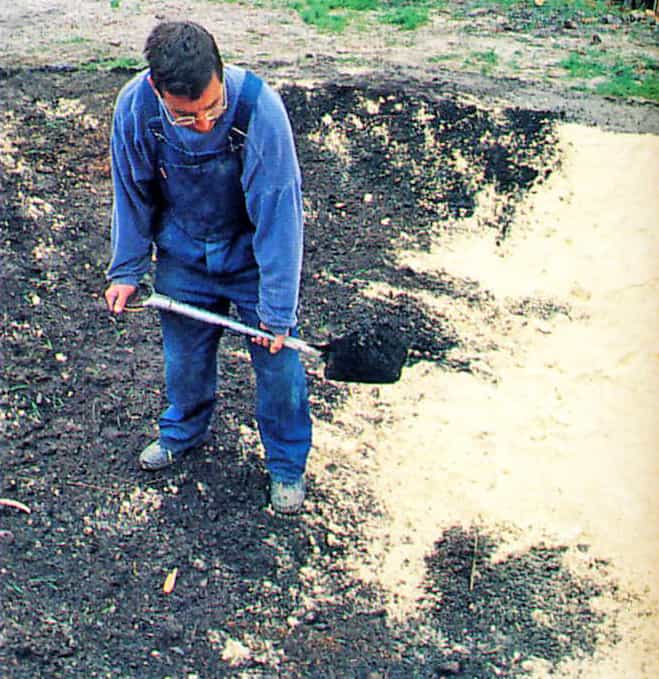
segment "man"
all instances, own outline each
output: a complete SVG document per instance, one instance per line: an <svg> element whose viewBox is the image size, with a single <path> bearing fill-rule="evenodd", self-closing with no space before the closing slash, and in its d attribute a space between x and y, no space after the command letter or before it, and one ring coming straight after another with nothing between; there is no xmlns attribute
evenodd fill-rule
<svg viewBox="0 0 659 679"><path fill-rule="evenodd" d="M297 352L283 346L285 336L295 332L302 256L303 222L300 173L289 120L279 95L250 72L223 64L215 40L203 27L191 22L165 22L156 26L147 39L144 52L149 68L122 88L116 103L111 143L114 202L112 221L112 257L105 296L109 310L120 314L150 265L154 244L156 253L155 288L162 294L218 313L227 313L232 302L243 322L271 331L275 340L252 339L248 344L256 379L256 417L269 471L271 501L276 512L295 513L302 507L305 493L304 472L312 437L305 373ZM222 330L170 312L161 312L168 404L159 421L159 438L142 451L139 464L148 471L167 467L204 441L216 400L217 348Z"/></svg>

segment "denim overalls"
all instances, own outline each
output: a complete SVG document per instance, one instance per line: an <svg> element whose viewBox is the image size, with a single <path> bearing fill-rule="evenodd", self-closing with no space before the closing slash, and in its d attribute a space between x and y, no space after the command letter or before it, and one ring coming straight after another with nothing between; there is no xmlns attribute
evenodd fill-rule
<svg viewBox="0 0 659 679"><path fill-rule="evenodd" d="M225 314L233 302L242 322L258 327L257 313L259 271L252 250L253 227L247 215L240 178L242 169L241 154L245 136L235 128L247 129L250 111L260 89L261 81L248 72L242 87L232 130L224 144L210 152L194 153L177 144L173 136L165 134L161 117L156 115L149 120L149 129L158 142L157 167L161 204L161 215L154 238L158 251L155 286L158 291L178 300ZM168 406L159 419L161 444L176 453L197 445L204 440L216 399L217 373L217 346L223 330L171 312L161 312ZM303 474L311 441L311 429L305 372L296 351L286 348L273 355L267 350L246 340L256 376L256 418L266 454L266 464L273 481L293 482Z"/></svg>

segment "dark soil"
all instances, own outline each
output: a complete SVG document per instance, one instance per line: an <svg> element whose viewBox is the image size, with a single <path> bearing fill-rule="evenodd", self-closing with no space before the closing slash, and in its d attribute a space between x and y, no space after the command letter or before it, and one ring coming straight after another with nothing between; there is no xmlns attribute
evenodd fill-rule
<svg viewBox="0 0 659 679"><path fill-rule="evenodd" d="M267 481L260 457L253 452L252 377L238 338L227 337L223 354L221 397L209 444L174 470L148 475L136 469L136 454L154 435L156 418L164 403L159 330L149 311L111 319L101 303L108 257L111 196L107 150L112 101L129 73L23 71L3 74L0 119L15 130L8 169L0 179L0 307L2 335L0 494L28 504L31 515L0 507L0 677L358 677L515 676L524 673L524 661L537 656L553 662L594 649L602 620L590 608L599 586L572 576L562 561L562 548L543 547L495 566L488 561L496 540L483 534L476 554L473 533L456 528L437 538L437 552L428 560L427 589L418 618L401 623L386 617L383 592L354 579L341 564L341 556L369 549L360 528L366 514L381 511L365 491L351 497L341 486L338 468L336 489L311 482L308 509L302 516L283 520L267 509ZM323 342L381 321L397 331L410 349L406 363L435 362L447 370L471 370L458 349L474 344L415 297L421 289L497 312L490 294L473 281L399 268L392 252L404 234L406 248L424 250L474 212L477 192L490 183L498 195L498 220L482 226L483 238L505 239L519 198L556 168L553 112L510 108L494 114L427 86L403 90L384 82L305 89L291 85L281 90L293 120L304 174L308 225L302 295L302 335ZM350 387L325 380L309 365L314 415L329 420ZM227 640L246 644L252 653L238 668L221 659ZM78 116L46 114L67 99L79 99L98 122ZM514 307L517 315L565 311L527 298ZM391 285L390 298L376 300L363 294L373 281ZM347 140L344 158L321 142L335 132ZM180 573L172 595L162 594L164 578L175 567ZM550 612L551 623L541 628L530 615L539 608ZM329 525L341 539L328 541Z"/></svg>

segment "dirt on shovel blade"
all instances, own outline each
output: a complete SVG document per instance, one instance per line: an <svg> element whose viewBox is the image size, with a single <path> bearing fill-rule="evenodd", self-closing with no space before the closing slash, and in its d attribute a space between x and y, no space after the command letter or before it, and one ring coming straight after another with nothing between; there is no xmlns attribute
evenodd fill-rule
<svg viewBox="0 0 659 679"><path fill-rule="evenodd" d="M327 379L346 382L379 383L393 383L400 379L402 368L407 357L408 348L398 332L386 325L380 324L364 330L355 331L332 341L323 348L326 358L325 375Z"/></svg>

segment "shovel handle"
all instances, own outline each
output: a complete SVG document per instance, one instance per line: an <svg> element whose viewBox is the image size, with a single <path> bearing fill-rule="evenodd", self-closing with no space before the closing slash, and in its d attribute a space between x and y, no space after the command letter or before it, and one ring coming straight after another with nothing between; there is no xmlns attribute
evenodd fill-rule
<svg viewBox="0 0 659 679"><path fill-rule="evenodd" d="M241 334L275 340L274 334L244 324L229 317L202 309L186 303L179 302L159 293L154 292L142 302L142 306L156 308L177 313L207 323L224 327ZM286 336L283 345L294 350L318 357L322 356L322 352L298 338Z"/></svg>

